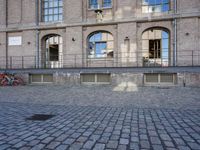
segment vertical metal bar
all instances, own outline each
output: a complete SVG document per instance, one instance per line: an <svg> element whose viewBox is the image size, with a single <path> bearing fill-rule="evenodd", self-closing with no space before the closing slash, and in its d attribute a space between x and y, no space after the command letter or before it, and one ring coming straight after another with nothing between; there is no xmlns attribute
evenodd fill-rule
<svg viewBox="0 0 200 150"><path fill-rule="evenodd" d="M22 70L24 67L24 56L22 56Z"/></svg>
<svg viewBox="0 0 200 150"><path fill-rule="evenodd" d="M75 64L75 69L77 67L76 62L76 53L74 58Z"/></svg>
<svg viewBox="0 0 200 150"><path fill-rule="evenodd" d="M12 56L10 56L10 69L12 69ZM7 69L8 69L8 68L7 67Z"/></svg>
<svg viewBox="0 0 200 150"><path fill-rule="evenodd" d="M37 60L36 56L34 56L35 66L36 69L37 67Z"/></svg>
<svg viewBox="0 0 200 150"><path fill-rule="evenodd" d="M174 48L173 53L173 66L176 66L177 64L177 20L175 17L173 22L174 26L174 40L173 44ZM177 12L177 0L174 0L174 14L178 13Z"/></svg>
<svg viewBox="0 0 200 150"><path fill-rule="evenodd" d="M39 43L39 31L40 30L36 29L36 65L38 69L40 67L40 63L39 50L39 46L40 48ZM39 0L34 1L36 2L35 5L36 3L36 7L35 12L36 10L35 15L35 20L36 26L38 29L39 23Z"/></svg>
<svg viewBox="0 0 200 150"><path fill-rule="evenodd" d="M194 62L194 57L193 54L194 56L194 51L192 49L192 67L194 64L193 60Z"/></svg>
<svg viewBox="0 0 200 150"><path fill-rule="evenodd" d="M6 69L8 69L8 34L6 31ZM6 29L8 26L8 1L7 0L5 1L6 9L5 7L6 11Z"/></svg>

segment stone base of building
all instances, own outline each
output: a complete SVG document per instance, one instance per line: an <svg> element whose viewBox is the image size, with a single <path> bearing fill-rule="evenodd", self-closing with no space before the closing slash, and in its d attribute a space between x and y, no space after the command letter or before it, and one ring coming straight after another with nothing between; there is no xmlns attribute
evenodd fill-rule
<svg viewBox="0 0 200 150"><path fill-rule="evenodd" d="M5 72L15 74L19 76L28 84L52 84L61 85L65 84L72 85L87 84L92 85L109 84L113 86L125 86L129 87L134 86L181 86L200 87L200 67L177 67L161 68L156 68L87 68L65 69L29 69L21 70L0 70L0 72Z"/></svg>

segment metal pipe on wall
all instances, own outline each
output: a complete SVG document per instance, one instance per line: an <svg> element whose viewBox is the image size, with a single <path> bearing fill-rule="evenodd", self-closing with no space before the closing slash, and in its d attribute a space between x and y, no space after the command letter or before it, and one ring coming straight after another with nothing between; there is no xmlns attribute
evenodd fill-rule
<svg viewBox="0 0 200 150"><path fill-rule="evenodd" d="M6 46L6 69L8 69L8 34L6 31L6 42L5 40ZM6 0L5 2L6 4L4 5L6 5L5 9L6 9L5 11L6 15L5 13L6 17L5 19L6 29L8 26L8 1Z"/></svg>
<svg viewBox="0 0 200 150"><path fill-rule="evenodd" d="M174 45L173 50L174 48L173 53L173 66L177 66L177 19L175 17L177 16L174 16L173 26L174 26L174 42L173 47ZM177 0L174 0L174 15L177 13Z"/></svg>
<svg viewBox="0 0 200 150"><path fill-rule="evenodd" d="M39 59L40 61L39 48L39 32L38 28L39 24L39 0L36 0L36 21L35 19L36 23L36 28L37 26L36 33L36 67L39 68L40 67L40 63Z"/></svg>

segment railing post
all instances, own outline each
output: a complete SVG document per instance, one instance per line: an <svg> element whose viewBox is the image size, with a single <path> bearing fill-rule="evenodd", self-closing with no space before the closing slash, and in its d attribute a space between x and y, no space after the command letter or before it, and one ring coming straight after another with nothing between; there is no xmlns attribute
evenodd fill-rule
<svg viewBox="0 0 200 150"><path fill-rule="evenodd" d="M12 69L12 56L10 56L10 69Z"/></svg>
<svg viewBox="0 0 200 150"><path fill-rule="evenodd" d="M194 64L193 59L194 61L193 54L194 56L194 51L192 49L192 67Z"/></svg>
<svg viewBox="0 0 200 150"><path fill-rule="evenodd" d="M24 56L22 56L22 70L24 67Z"/></svg>
<svg viewBox="0 0 200 150"><path fill-rule="evenodd" d="M74 59L75 63L75 67L76 69L76 64L77 66L76 61L76 53Z"/></svg>
<svg viewBox="0 0 200 150"><path fill-rule="evenodd" d="M35 70L37 67L37 58L38 57L34 56L35 64Z"/></svg>

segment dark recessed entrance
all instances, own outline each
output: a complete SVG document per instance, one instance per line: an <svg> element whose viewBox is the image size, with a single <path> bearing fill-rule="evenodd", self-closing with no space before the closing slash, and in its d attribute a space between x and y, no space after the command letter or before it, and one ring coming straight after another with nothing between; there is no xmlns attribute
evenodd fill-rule
<svg viewBox="0 0 200 150"><path fill-rule="evenodd" d="M35 114L32 116L25 119L27 120L40 121L45 121L55 116L55 115L41 114Z"/></svg>

